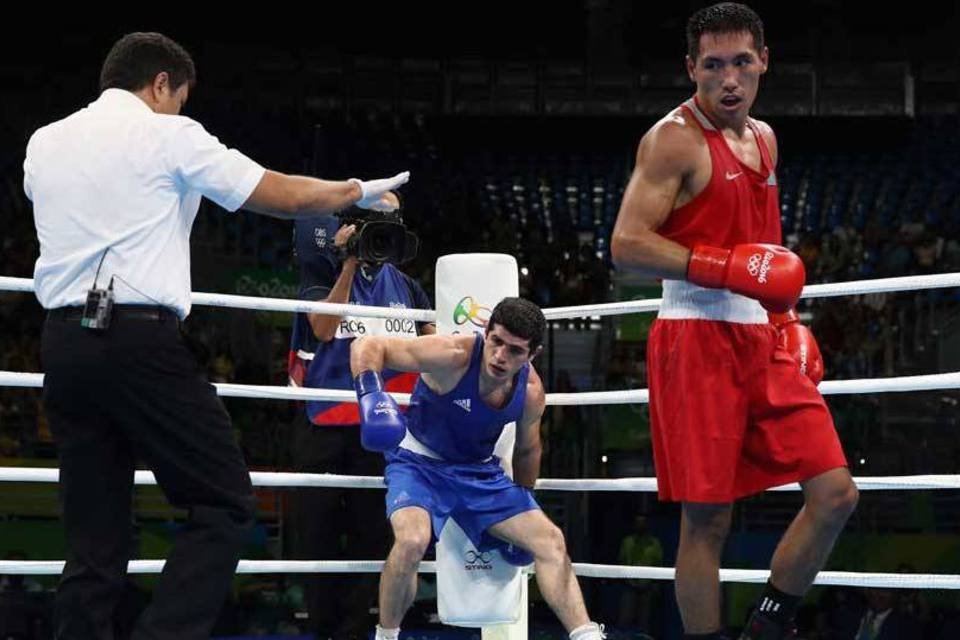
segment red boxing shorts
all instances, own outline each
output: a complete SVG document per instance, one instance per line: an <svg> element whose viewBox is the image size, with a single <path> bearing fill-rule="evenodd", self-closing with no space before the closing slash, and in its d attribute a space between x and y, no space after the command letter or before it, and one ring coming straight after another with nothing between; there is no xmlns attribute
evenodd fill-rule
<svg viewBox="0 0 960 640"><path fill-rule="evenodd" d="M801 371L787 351L777 347L777 332L769 323L742 323L702 319L663 319L664 313L653 325L648 343L648 364L652 437L660 501L725 503L780 485L809 479L847 463L829 411L815 385Z"/></svg>

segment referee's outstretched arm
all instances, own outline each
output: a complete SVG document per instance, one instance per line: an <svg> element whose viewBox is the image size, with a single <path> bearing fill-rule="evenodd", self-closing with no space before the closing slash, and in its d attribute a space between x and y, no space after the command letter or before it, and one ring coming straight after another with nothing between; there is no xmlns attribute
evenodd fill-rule
<svg viewBox="0 0 960 640"><path fill-rule="evenodd" d="M404 172L387 179L364 181L357 180L341 181L330 181L304 176L295 176L267 170L242 208L258 213L284 219L291 219L301 216L312 216L337 212L355 204L363 208L388 211L398 208L400 203L392 190L405 183L409 178L409 172Z"/></svg>

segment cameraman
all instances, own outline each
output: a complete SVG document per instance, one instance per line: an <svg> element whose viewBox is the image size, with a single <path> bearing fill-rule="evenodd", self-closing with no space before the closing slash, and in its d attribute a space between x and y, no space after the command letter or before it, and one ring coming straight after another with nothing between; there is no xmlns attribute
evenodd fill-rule
<svg viewBox="0 0 960 640"><path fill-rule="evenodd" d="M294 223L295 250L300 269L300 299L400 308L432 309L430 300L420 285L393 265L413 257L416 239L404 227L399 213L370 215L355 209L343 212L339 218L314 218ZM292 557L305 560L330 559L368 560L385 558L389 538L380 493L345 489L296 489L292 494ZM431 323L308 313L295 316L289 363L291 385L315 388L354 389L350 369L350 346L356 335L387 335L412 337L436 332ZM383 475L384 461L382 455L361 448L357 403L310 402L297 414L291 438L292 466L296 472L372 476ZM345 576L315 575L304 578L310 631L321 637L364 638L375 623L368 613L376 601L377 574ZM384 371L388 391L412 392L417 374Z"/></svg>

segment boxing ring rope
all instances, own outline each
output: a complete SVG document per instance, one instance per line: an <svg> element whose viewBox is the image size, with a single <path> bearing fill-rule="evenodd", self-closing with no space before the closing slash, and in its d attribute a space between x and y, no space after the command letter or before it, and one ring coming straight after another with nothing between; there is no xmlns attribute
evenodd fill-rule
<svg viewBox="0 0 960 640"><path fill-rule="evenodd" d="M436 317L435 311L402 309L202 293L192 293L192 304L266 311L303 312L404 319L432 322ZM956 287L960 286L960 273L900 277L806 286L801 297L812 298ZM823 395L960 389L960 371L942 374L871 379L825 381L818 386ZM814 584L893 588L960 589L960 575L867 573L820 571ZM241 560L236 573L378 573L382 569L383 561L257 561ZM254 486L383 489L383 478L341 475L251 472ZM311 389L258 385L216 384L220 396L269 399L355 401L355 393L349 390ZM537 482L536 490L656 492L656 478L622 478L618 479L542 479ZM860 490L923 490L960 489L960 474L853 478ZM647 300L544 309L547 320L656 311L662 300ZM648 402L647 389L621 391L547 394L547 405L624 404ZM581 577L673 580L673 568L622 566L574 563L575 573ZM61 561L0 561L0 574L60 574L65 564ZM0 468L0 482L58 482L58 468ZM43 374L0 371L0 386L42 388ZM724 582L764 583L770 575L767 570L720 569L720 579ZM0 277L0 291L33 292L32 279ZM129 573L160 573L164 560L134 560L129 563ZM135 485L152 485L156 483L151 471L136 471ZM797 483L769 489L772 491L799 491ZM420 572L435 572L435 563L423 562ZM409 394L391 394L402 404L409 404Z"/></svg>
<svg viewBox="0 0 960 640"><path fill-rule="evenodd" d="M821 571L813 584L824 586L829 585L883 588L938 589L960 589L960 575L950 574L933 575L929 574L868 573L829 571ZM264 561L240 560L236 574L256 574L295 573L304 574L327 573L379 573L384 565L383 561ZM577 576L595 578L674 580L675 569L660 567L641 567L578 563L572 563ZM65 566L63 561L0 561L0 574L39 575L59 575ZM764 570L720 569L720 582L751 583L765 583L771 572ZM164 560L131 560L128 565L128 574L160 574L164 565ZM436 573L436 562L425 561L420 564L420 573ZM535 573L531 565L524 572L531 574Z"/></svg>
<svg viewBox="0 0 960 640"><path fill-rule="evenodd" d="M191 301L194 305L265 311L288 312L319 313L342 316L347 315L395 319L406 319L421 322L434 322L436 315L434 310L413 309L396 309L385 307L308 301L288 299L253 297L228 294L219 294L191 292ZM34 292L33 279L5 277L0 277L0 291L23 292Z"/></svg>
<svg viewBox="0 0 960 640"><path fill-rule="evenodd" d="M818 387L822 395L848 395L855 394L960 389L960 372L884 378L823 381ZM234 397L264 399L356 402L356 393L351 390L327 389L314 389L260 385L248 385L229 383L215 383L218 395L225 397ZM602 392L546 393L547 406L641 404L649 402L648 389ZM43 383L43 374L0 371L0 387L24 387L41 388ZM409 404L410 394L390 392L400 405Z"/></svg>
<svg viewBox="0 0 960 640"><path fill-rule="evenodd" d="M382 476L351 476L345 475L278 472L249 472L253 486L280 488L324 488L381 489L385 487ZM534 490L570 491L657 492L657 480L652 478L585 479L538 479ZM861 477L852 478L860 491L891 490L937 490L960 489L960 475L932 475ZM55 468L25 467L0 467L0 482L57 483L59 478L59 470ZM157 484L152 472L143 470L135 472L134 485L153 486ZM801 490L798 482L768 489L777 492L796 492Z"/></svg>
<svg viewBox="0 0 960 640"><path fill-rule="evenodd" d="M265 311L322 313L332 315L349 315L431 322L435 320L434 310L402 309L346 304L193 292L192 303L199 306L211 306ZM960 287L960 273L950 273L886 278L804 286L801 298L817 298ZM544 309L543 313L547 320L657 311L660 307L661 299L642 300ZM0 291L33 292L33 280L25 278L0 277Z"/></svg>

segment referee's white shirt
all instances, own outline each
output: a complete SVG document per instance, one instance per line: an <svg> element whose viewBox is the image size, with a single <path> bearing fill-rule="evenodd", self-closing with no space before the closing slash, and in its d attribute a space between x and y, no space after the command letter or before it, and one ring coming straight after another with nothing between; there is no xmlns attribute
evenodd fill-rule
<svg viewBox="0 0 960 640"><path fill-rule="evenodd" d="M116 302L127 304L158 304L169 307L184 319L190 311L190 233L202 196L206 196L228 211L236 211L249 197L264 174L264 168L240 152L227 148L195 121L187 117L156 114L137 96L125 90L107 89L95 102L71 115L36 131L28 143L24 165L24 190L32 202L41 252L34 269L35 293L43 308L84 305L101 257L105 255L97 284L104 289L113 275Z"/></svg>

